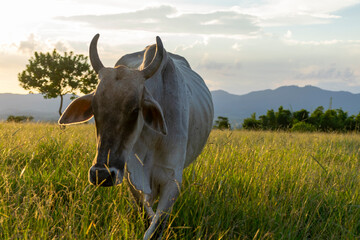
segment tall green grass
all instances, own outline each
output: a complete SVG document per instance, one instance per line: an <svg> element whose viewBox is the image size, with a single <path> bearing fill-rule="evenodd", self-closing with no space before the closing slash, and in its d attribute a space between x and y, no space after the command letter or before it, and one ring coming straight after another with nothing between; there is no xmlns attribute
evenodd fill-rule
<svg viewBox="0 0 360 240"><path fill-rule="evenodd" d="M165 230L164 239L360 239L360 136L355 134L291 133L279 132L213 131L204 150L195 163L186 169L183 176L182 192L175 205L169 220L169 227ZM146 228L143 212L138 210L125 183L118 187L105 188L90 186L87 179L88 170L95 154L95 130L93 125L71 126L62 131L57 125L47 124L24 124L0 123L0 239L141 239Z"/></svg>

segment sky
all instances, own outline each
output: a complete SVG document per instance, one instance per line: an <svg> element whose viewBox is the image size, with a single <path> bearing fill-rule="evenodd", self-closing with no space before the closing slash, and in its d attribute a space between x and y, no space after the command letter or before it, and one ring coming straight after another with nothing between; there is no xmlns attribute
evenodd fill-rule
<svg viewBox="0 0 360 240"><path fill-rule="evenodd" d="M330 90L360 93L360 0L187 0L135 0L131 1L115 0L20 0L8 2L2 6L0 17L0 93L27 93L19 84L17 76L26 66L34 51L45 52L52 51L55 47L59 52L67 51L87 55L90 41L96 33L101 33L98 45L100 58L106 66L113 66L118 59L125 54L141 50L148 45L155 43L155 37L160 36L167 51L184 56L189 62L192 68L202 76L211 91L220 89L236 94L241 94L288 85L306 86L311 85Z"/></svg>

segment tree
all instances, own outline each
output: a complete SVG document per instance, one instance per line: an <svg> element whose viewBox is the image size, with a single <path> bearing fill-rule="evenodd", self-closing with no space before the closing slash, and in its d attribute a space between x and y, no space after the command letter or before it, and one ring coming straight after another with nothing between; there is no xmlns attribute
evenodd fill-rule
<svg viewBox="0 0 360 240"><path fill-rule="evenodd" d="M248 118L244 119L243 124L244 125L242 125L244 129L252 130L255 129L260 129L260 127L261 125L259 120L256 120L256 113L253 113L251 116L251 118Z"/></svg>
<svg viewBox="0 0 360 240"><path fill-rule="evenodd" d="M215 122L214 128L223 130L224 129L230 129L231 127L231 126L227 117L218 116L218 118Z"/></svg>
<svg viewBox="0 0 360 240"><path fill-rule="evenodd" d="M300 110L293 113L293 115L294 123L301 122L307 122L309 117L309 112L307 110L303 109Z"/></svg>
<svg viewBox="0 0 360 240"><path fill-rule="evenodd" d="M337 110L329 109L323 114L321 122L321 127L323 131L343 131L345 127L345 123L348 116L347 112L345 112L341 109L335 109Z"/></svg>
<svg viewBox="0 0 360 240"><path fill-rule="evenodd" d="M98 80L95 72L90 67L87 61L88 58L82 55L76 55L72 52L69 53L65 52L63 56L61 55L54 49L52 53L42 53L35 52L33 57L30 58L25 70L17 75L21 86L25 89L30 91L31 94L33 90L41 93L45 99L60 97L60 101L59 114L62 115L63 96L67 94L75 94L80 92L86 94L91 92L96 86Z"/></svg>
<svg viewBox="0 0 360 240"><path fill-rule="evenodd" d="M323 110L324 112L324 107L322 106L318 106L320 107L317 107L313 113L312 112L309 119L309 123L313 125L318 129L322 128L321 127L322 119L324 114Z"/></svg>
<svg viewBox="0 0 360 240"><path fill-rule="evenodd" d="M267 116L268 115L260 115L259 118L259 124L262 130L272 129L270 127L269 120Z"/></svg>
<svg viewBox="0 0 360 240"><path fill-rule="evenodd" d="M354 121L355 119L355 131L360 131L360 111L359 114L355 117Z"/></svg>
<svg viewBox="0 0 360 240"><path fill-rule="evenodd" d="M276 114L277 128L280 129L287 129L291 128L292 119L292 115L290 111L288 110L283 109L283 106L280 106L277 113Z"/></svg>
<svg viewBox="0 0 360 240"><path fill-rule="evenodd" d="M356 123L355 117L356 116L352 115L346 119L344 125L345 132L346 131L353 131L357 130L356 127L357 124Z"/></svg>
<svg viewBox="0 0 360 240"><path fill-rule="evenodd" d="M349 117L348 116L348 112L344 112L340 107L340 109L336 109L338 122L338 126L340 131L342 131L346 130L346 121Z"/></svg>

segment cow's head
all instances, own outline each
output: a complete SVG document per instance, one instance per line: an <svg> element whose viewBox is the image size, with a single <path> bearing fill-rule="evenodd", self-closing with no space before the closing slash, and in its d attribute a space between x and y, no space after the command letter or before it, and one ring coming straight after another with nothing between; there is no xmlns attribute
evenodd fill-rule
<svg viewBox="0 0 360 240"><path fill-rule="evenodd" d="M100 80L96 90L92 93L81 97L73 101L67 108L59 120L59 124L66 125L80 123L90 120L94 116L96 125L97 137L97 152L93 165L89 171L89 180L93 185L110 186L121 184L124 172L124 166L131 153L133 147L145 125L151 128L158 133L166 135L167 129L161 107L154 99L144 85L146 79L151 78L161 64L163 57L163 46L160 38L157 36L156 52L150 64L141 70L131 69L125 66L118 66L114 68L106 68L100 60L97 50L97 42L100 35L96 35L93 39L90 45L90 58L92 66L97 73ZM146 65L145 60L145 52L143 65Z"/></svg>

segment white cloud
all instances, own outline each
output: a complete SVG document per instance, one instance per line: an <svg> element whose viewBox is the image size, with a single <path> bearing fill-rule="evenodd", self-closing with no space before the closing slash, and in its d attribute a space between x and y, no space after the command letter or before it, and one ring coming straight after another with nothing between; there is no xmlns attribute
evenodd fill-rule
<svg viewBox="0 0 360 240"><path fill-rule="evenodd" d="M268 26L283 26L300 25L321 24L330 23L332 20L340 18L340 16L333 14L340 10L360 3L360 0L344 0L340 1L336 0L320 0L316 1L312 0L268 0L261 4L256 4L251 7L233 7L236 11L258 17L259 21L259 25L264 27Z"/></svg>
<svg viewBox="0 0 360 240"><path fill-rule="evenodd" d="M346 44L360 44L360 40L342 40L338 39L324 40L319 41L309 40L311 41L298 40L294 39L292 35L292 32L288 30L284 35L282 39L283 42L288 45L303 45L314 46L327 45Z"/></svg>
<svg viewBox="0 0 360 240"><path fill-rule="evenodd" d="M238 43L234 43L232 46L232 50L233 49L237 51L241 51L242 47L242 45Z"/></svg>
<svg viewBox="0 0 360 240"><path fill-rule="evenodd" d="M69 51L70 48L68 44L62 41L59 41L54 44L54 48L61 52L64 52Z"/></svg>
<svg viewBox="0 0 360 240"><path fill-rule="evenodd" d="M256 18L249 15L230 10L222 11L217 11L206 13L181 13L175 7L162 5L157 7L149 7L132 12L107 15L82 15L70 17L57 17L61 20L80 22L87 23L94 27L102 29L132 30L179 34L180 33L192 34L231 35L252 35L258 32L261 29L257 26Z"/></svg>
<svg viewBox="0 0 360 240"><path fill-rule="evenodd" d="M31 33L27 38L26 40L22 40L18 43L12 43L12 46L16 48L19 53L25 56L30 56L33 52L38 51L38 52L45 51L52 51L55 47L58 51L63 52L73 50L73 49L68 41L63 39L43 39L37 35L33 33ZM6 49L11 50L5 46L4 45L3 49ZM7 51L10 52L12 51Z"/></svg>
<svg viewBox="0 0 360 240"><path fill-rule="evenodd" d="M20 42L18 49L21 52L26 53L30 53L34 51L38 43L37 44L37 40L35 40L35 36L34 34L30 34L27 40L21 41Z"/></svg>
<svg viewBox="0 0 360 240"><path fill-rule="evenodd" d="M289 29L284 36L284 39L292 39L292 33Z"/></svg>

